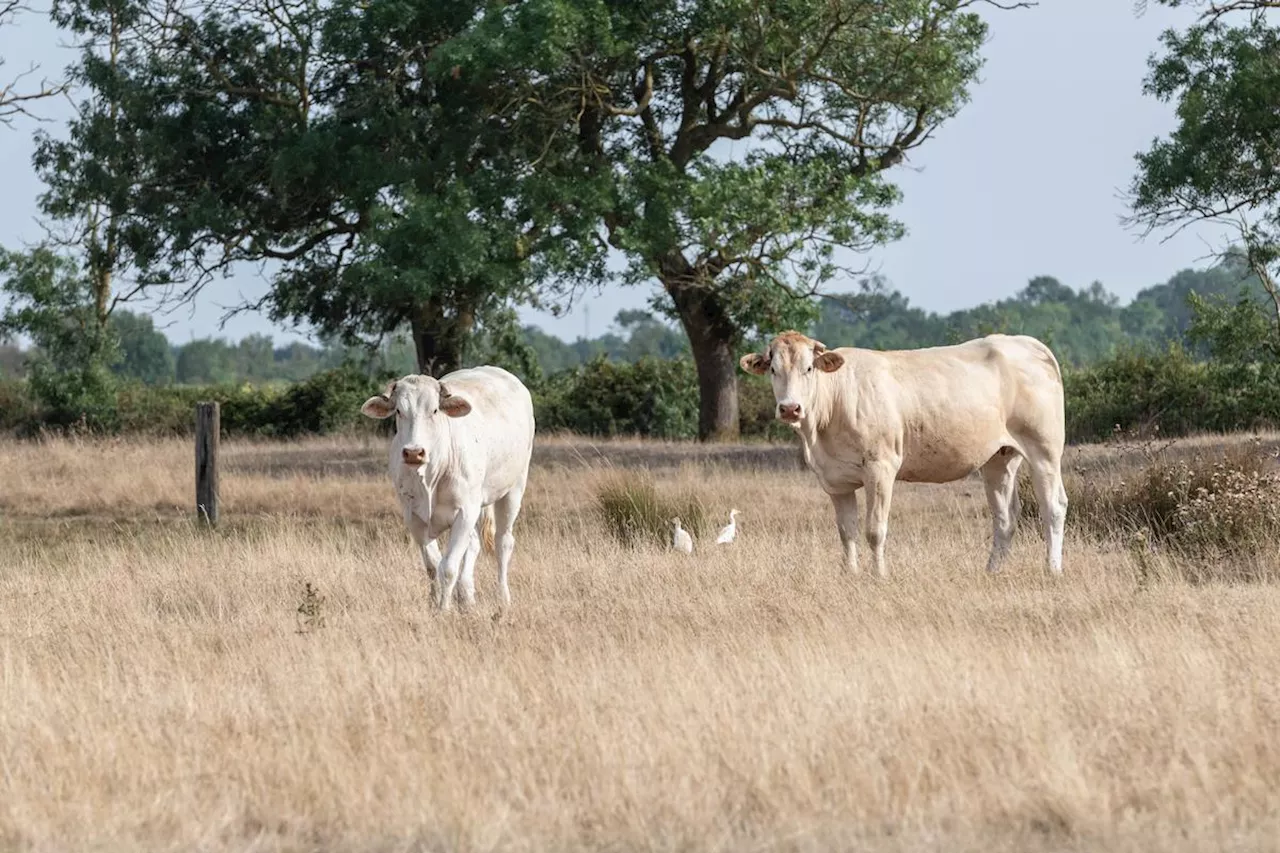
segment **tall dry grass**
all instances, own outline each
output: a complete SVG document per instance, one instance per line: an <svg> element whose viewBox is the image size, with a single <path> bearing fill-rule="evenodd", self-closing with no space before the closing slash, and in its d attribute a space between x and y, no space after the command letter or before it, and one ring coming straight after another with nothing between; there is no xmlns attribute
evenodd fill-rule
<svg viewBox="0 0 1280 853"><path fill-rule="evenodd" d="M1280 596L1271 584L1140 583L1132 555L1071 535L1062 580L1044 578L1037 536L1023 533L1004 575L983 573L989 530L980 482L898 489L891 519L889 581L841 573L831 510L808 473L689 464L654 475L663 495L698 494L713 518L739 506L739 541L727 549L699 540L692 559L649 545L626 549L602 532L594 494L619 475L600 462L539 467L533 474L513 565L511 618L494 623L492 559L477 566L479 612L438 617L429 611L425 578L401 528L377 444L227 445L222 529L205 534L190 525L192 451L187 443L57 443L0 447L0 850L921 850L1273 850L1280 835L1280 684Z"/></svg>

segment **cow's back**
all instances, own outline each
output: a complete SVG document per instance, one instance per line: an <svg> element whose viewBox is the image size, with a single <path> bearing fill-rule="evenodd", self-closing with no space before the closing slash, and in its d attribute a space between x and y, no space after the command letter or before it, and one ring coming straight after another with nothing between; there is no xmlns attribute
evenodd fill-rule
<svg viewBox="0 0 1280 853"><path fill-rule="evenodd" d="M942 483L964 477L982 465L1005 444L1019 445L1021 436L1033 433L1061 441L1063 413L1062 385L1057 361L1044 344L1028 336L992 335L955 345L889 352L840 348L847 364L836 374L852 387L843 396L846 417L834 420L832 426L845 434L838 441L866 444L864 455L891 453L901 456L900 480Z"/></svg>
<svg viewBox="0 0 1280 853"><path fill-rule="evenodd" d="M526 476L531 456L535 426L532 399L528 390L518 378L502 368L488 365L458 370L440 377L440 382L452 393L464 395L471 404L471 412L464 417L452 419L451 427L456 464L466 473L468 479L481 479L486 492L503 493L514 483ZM486 494L486 503L498 495Z"/></svg>

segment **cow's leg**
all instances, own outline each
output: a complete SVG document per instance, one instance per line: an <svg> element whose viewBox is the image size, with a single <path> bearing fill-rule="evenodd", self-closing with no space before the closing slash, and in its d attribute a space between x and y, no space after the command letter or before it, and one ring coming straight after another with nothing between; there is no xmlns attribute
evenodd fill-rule
<svg viewBox="0 0 1280 853"><path fill-rule="evenodd" d="M837 527L843 550L843 563L846 569L855 575L860 572L857 553L858 514L857 489L841 494L832 494L831 498L835 512Z"/></svg>
<svg viewBox="0 0 1280 853"><path fill-rule="evenodd" d="M873 566L876 575L881 578L887 577L888 571L885 561L884 552L888 529L888 520L894 484L898 466L888 463L877 463L864 468L864 483L866 491L866 538L872 554Z"/></svg>
<svg viewBox="0 0 1280 853"><path fill-rule="evenodd" d="M505 610L510 604L510 595L508 583L509 567L515 544L513 526L521 508L526 482L522 481L494 504L495 514L495 541L498 559L498 582L501 607Z"/></svg>
<svg viewBox="0 0 1280 853"><path fill-rule="evenodd" d="M481 549L481 540L478 534L472 529L469 538L469 543L463 557L461 569L456 589L457 603L467 609L474 605L475 599L474 567Z"/></svg>
<svg viewBox="0 0 1280 853"><path fill-rule="evenodd" d="M435 540L427 539L428 525L416 513L406 512L405 517L406 526L415 544L419 549L426 573L430 581L434 583L441 558L441 553L438 545Z"/></svg>
<svg viewBox="0 0 1280 853"><path fill-rule="evenodd" d="M988 572L999 572L1001 561L1009 552L1020 513L1020 502L1017 485L1017 476L1022 460L1021 455L1009 448L1004 448L985 463L981 470L985 485L987 498L993 521L993 543L987 567Z"/></svg>
<svg viewBox="0 0 1280 853"><path fill-rule="evenodd" d="M429 540L423 548L423 560L429 577L434 580L438 571L439 566L443 556L437 540Z"/></svg>
<svg viewBox="0 0 1280 853"><path fill-rule="evenodd" d="M473 529L479 516L479 506L464 505L457 513L450 529L449 543L443 555L438 572L437 595L437 605L440 610L449 610L464 558L471 545Z"/></svg>
<svg viewBox="0 0 1280 853"><path fill-rule="evenodd" d="M1049 572L1054 575L1061 575L1064 528L1068 501L1061 474L1061 453L1029 443L1026 449L1033 484L1042 521L1046 550L1046 561Z"/></svg>

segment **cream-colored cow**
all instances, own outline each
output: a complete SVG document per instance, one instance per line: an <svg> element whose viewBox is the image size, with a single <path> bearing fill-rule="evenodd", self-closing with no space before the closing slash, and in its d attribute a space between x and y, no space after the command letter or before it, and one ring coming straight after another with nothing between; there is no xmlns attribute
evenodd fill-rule
<svg viewBox="0 0 1280 853"><path fill-rule="evenodd" d="M938 483L953 482L981 470L993 519L993 544L987 568L994 572L1009 549L1020 511L1016 477L1023 458L1028 461L1043 524L1049 572L1061 574L1063 529L1068 502L1060 473L1065 440L1063 385L1057 360L1045 344L1029 336L992 335L951 346L894 351L841 348L833 350L796 331L777 334L764 354L752 353L741 357L741 368L754 375L770 374L777 403L776 416L799 432L805 460L833 501L846 566L856 572L857 489L866 487L866 536L877 575L886 576L884 550L894 481Z"/></svg>
<svg viewBox="0 0 1280 853"><path fill-rule="evenodd" d="M448 609L455 594L462 605L474 604L474 565L483 544L493 547L495 529L499 594L503 608L510 604L508 573L515 542L512 528L521 508L528 477L535 427L531 394L515 375L495 366L482 366L452 372L438 379L425 375L407 375L391 383L385 392L367 399L360 411L376 420L395 416L396 433L389 446L389 474L398 492L407 529L419 548L440 609ZM451 536L443 555L435 542L448 530Z"/></svg>

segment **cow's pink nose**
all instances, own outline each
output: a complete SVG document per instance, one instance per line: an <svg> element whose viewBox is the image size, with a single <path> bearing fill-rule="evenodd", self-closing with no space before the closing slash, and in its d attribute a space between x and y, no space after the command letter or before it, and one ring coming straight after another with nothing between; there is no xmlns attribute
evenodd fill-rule
<svg viewBox="0 0 1280 853"><path fill-rule="evenodd" d="M778 405L779 415L782 419L793 419L798 420L801 415L801 403L782 403Z"/></svg>
<svg viewBox="0 0 1280 853"><path fill-rule="evenodd" d="M402 449L402 459L405 464L417 466L424 464L426 456L425 449L418 447L406 447Z"/></svg>

